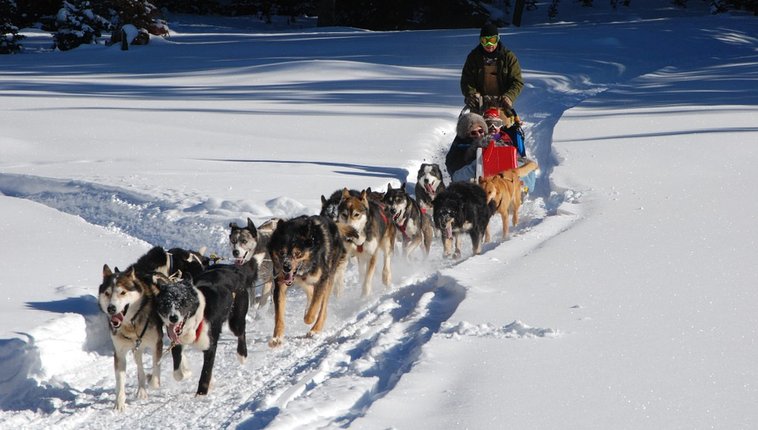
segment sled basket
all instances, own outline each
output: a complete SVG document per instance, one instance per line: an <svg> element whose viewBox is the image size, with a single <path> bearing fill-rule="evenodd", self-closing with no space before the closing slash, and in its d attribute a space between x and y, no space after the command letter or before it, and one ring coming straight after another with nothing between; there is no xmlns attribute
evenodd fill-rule
<svg viewBox="0 0 758 430"><path fill-rule="evenodd" d="M486 148L477 150L477 177L483 177L485 178L496 175L506 170L518 167L517 161L518 153L516 148L512 146L496 146L493 140Z"/></svg>

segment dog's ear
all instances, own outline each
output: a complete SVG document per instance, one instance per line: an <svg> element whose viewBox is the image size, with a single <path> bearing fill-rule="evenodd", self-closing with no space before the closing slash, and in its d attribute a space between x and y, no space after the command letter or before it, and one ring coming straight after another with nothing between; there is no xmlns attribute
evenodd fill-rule
<svg viewBox="0 0 758 430"><path fill-rule="evenodd" d="M478 183L481 185L485 183L487 181L483 178L485 177L479 176L478 179Z"/></svg>
<svg viewBox="0 0 758 430"><path fill-rule="evenodd" d="M342 193L342 198L343 200L348 198L350 197L350 193L348 188L346 187L344 187Z"/></svg>
<svg viewBox="0 0 758 430"><path fill-rule="evenodd" d="M321 195L322 208L327 202L327 200L324 195Z"/></svg>
<svg viewBox="0 0 758 430"><path fill-rule="evenodd" d="M257 238L257 230L252 220L248 217L247 220L247 229L252 233L253 237Z"/></svg>
<svg viewBox="0 0 758 430"><path fill-rule="evenodd" d="M368 207L368 196L371 192L371 188L370 187L365 190L362 191L360 195L360 198L363 204L367 207Z"/></svg>
<svg viewBox="0 0 758 430"><path fill-rule="evenodd" d="M113 273L107 264L104 264L103 269L103 277L104 279L112 275Z"/></svg>
<svg viewBox="0 0 758 430"><path fill-rule="evenodd" d="M399 189L405 191L406 191L407 182L403 182L400 187Z"/></svg>
<svg viewBox="0 0 758 430"><path fill-rule="evenodd" d="M230 224L229 222L229 226L232 230L239 229L239 227L235 222L231 222Z"/></svg>
<svg viewBox="0 0 758 430"><path fill-rule="evenodd" d="M392 189L392 187L391 183L388 183L387 191L385 192L389 193Z"/></svg>
<svg viewBox="0 0 758 430"><path fill-rule="evenodd" d="M132 280L136 280L137 279L136 274L134 267L131 267L127 272L127 276L131 278Z"/></svg>

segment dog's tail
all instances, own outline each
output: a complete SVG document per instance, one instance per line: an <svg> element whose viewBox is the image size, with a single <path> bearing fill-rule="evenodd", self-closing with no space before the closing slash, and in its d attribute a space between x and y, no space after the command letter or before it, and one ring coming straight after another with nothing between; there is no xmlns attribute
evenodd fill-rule
<svg viewBox="0 0 758 430"><path fill-rule="evenodd" d="M535 161L527 159L525 164L515 169L514 169L519 177L523 177L530 173L531 172L537 170L539 167L537 163Z"/></svg>

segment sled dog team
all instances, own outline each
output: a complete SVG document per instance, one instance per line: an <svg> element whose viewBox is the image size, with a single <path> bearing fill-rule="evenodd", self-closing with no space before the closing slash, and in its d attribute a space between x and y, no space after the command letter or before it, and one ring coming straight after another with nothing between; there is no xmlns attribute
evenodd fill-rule
<svg viewBox="0 0 758 430"><path fill-rule="evenodd" d="M204 396L209 390L219 337L225 321L237 339L237 356L242 363L247 358L246 317L249 306L262 306L273 296L275 327L268 346L275 347L284 342L286 290L294 284L303 289L308 299L303 321L310 326L308 337L318 333L324 328L330 295L341 295L347 263L355 256L364 297L370 295L378 258L383 257L382 284L391 285L391 262L396 240L400 242L405 259L419 248L428 256L435 228L442 239L444 257L461 258L460 235L470 234L474 254L480 254L482 243L489 240L488 222L496 211L502 218L504 240L508 232L508 214L515 226L522 197L519 177L537 168L533 161L523 166L474 182L455 182L446 186L439 165L422 163L418 173L414 199L406 192L406 183L395 189L390 184L385 192L337 190L328 199L323 195L320 215L297 217L289 220L271 219L257 228L249 218L245 227L230 223L229 241L234 264L212 264L204 249L197 251L155 247L123 271L104 265L98 300L101 311L107 315L114 349L114 365L116 384L116 411L125 410L125 373L127 352L133 351L138 377L137 399L146 399L148 383L152 389L159 387L164 331L169 339L175 380L183 380L191 376L182 349L191 346L203 351L203 363L196 393ZM143 351L152 350L152 374L147 376L143 367ZM261 295L255 298L255 283L263 284Z"/></svg>

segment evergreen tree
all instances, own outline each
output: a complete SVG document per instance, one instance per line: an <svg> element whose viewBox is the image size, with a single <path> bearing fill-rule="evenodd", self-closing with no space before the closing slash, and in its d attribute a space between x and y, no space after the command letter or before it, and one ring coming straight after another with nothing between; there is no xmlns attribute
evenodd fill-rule
<svg viewBox="0 0 758 430"><path fill-rule="evenodd" d="M19 41L25 37L18 34L19 28L14 24L13 20L18 14L18 8L15 0L0 0L0 54L6 54L17 53L22 49Z"/></svg>
<svg viewBox="0 0 758 430"><path fill-rule="evenodd" d="M146 30L150 34L162 36L168 34L168 27L165 21L160 18L160 10L148 0L112 0L112 6L118 15L115 23L119 28L124 25L131 24L140 29Z"/></svg>
<svg viewBox="0 0 758 430"><path fill-rule="evenodd" d="M56 22L58 27L54 35L55 46L62 51L73 49L83 44L90 44L97 43L97 38L102 36L103 31L110 31L112 27L111 22L94 11L90 0L76 0L66 1L64 0L62 8L58 11Z"/></svg>
<svg viewBox="0 0 758 430"><path fill-rule="evenodd" d="M548 9L548 17L550 21L551 21L557 17L558 13L558 5L560 0L552 0L552 2Z"/></svg>

